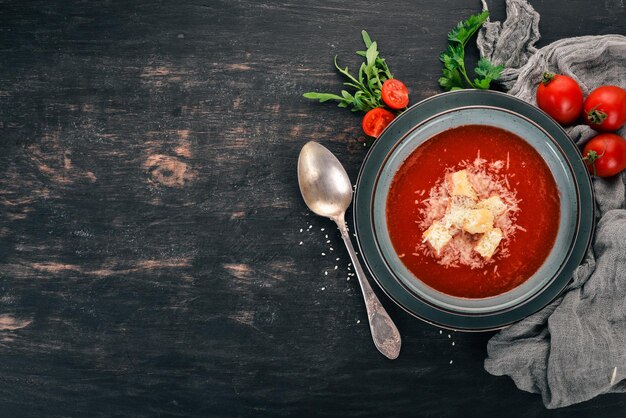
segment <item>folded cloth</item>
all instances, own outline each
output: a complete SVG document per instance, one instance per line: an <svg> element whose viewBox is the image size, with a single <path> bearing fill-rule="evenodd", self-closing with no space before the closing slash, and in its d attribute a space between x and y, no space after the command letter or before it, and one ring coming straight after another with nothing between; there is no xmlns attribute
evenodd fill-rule
<svg viewBox="0 0 626 418"><path fill-rule="evenodd" d="M610 179L593 178L598 216L594 240L591 248L563 294L541 311L499 332L488 342L485 369L493 375L510 375L519 389L540 394L547 408L557 408L588 400L600 394L626 391L626 212L625 189L626 174L622 173ZM507 18L504 23L487 21L479 33L477 43L482 56L507 67L500 81L500 86L510 94L534 104L536 87L544 71L566 74L578 81L585 95L598 86L609 84L626 88L626 37L620 35L586 36L560 40L540 49L534 47L539 38L539 14L524 0L506 0ZM567 128L569 136L580 146L597 133L583 124ZM626 128L622 128L619 135L626 136Z"/></svg>

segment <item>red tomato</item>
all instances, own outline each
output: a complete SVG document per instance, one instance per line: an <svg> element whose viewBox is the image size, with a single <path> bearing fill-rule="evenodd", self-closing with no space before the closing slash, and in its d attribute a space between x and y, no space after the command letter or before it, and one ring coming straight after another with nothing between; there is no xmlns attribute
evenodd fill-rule
<svg viewBox="0 0 626 418"><path fill-rule="evenodd" d="M614 131L620 129L626 122L626 90L616 86L601 86L592 91L585 100L584 105L584 118L586 123L594 129L600 131Z"/></svg>
<svg viewBox="0 0 626 418"><path fill-rule="evenodd" d="M409 101L408 90L406 86L400 81L396 79L387 79L383 84L381 93L383 101L389 107L393 109L400 109L404 108L408 105Z"/></svg>
<svg viewBox="0 0 626 418"><path fill-rule="evenodd" d="M538 85L536 96L538 106L552 117L558 122L563 125L571 124L580 116L583 106L583 93L577 82L569 76L555 74L547 72L544 73L542 82Z"/></svg>
<svg viewBox="0 0 626 418"><path fill-rule="evenodd" d="M610 133L604 133L594 137L584 146L583 154L585 162L590 172L595 175L602 177L607 177L612 176L620 172L626 168L626 139L618 135Z"/></svg>
<svg viewBox="0 0 626 418"><path fill-rule="evenodd" d="M383 108L375 108L368 111L365 115L362 122L362 128L365 134L373 137L377 138L381 133L389 124L395 117L393 113Z"/></svg>

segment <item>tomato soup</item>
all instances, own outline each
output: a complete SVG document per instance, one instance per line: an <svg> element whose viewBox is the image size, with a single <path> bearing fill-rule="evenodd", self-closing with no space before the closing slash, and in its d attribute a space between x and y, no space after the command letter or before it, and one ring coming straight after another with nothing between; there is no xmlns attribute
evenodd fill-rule
<svg viewBox="0 0 626 418"><path fill-rule="evenodd" d="M545 161L526 141L509 131L485 125L467 125L447 130L432 137L414 151L403 163L394 177L388 194L386 212L388 231L395 250L406 267L425 284L443 293L457 297L480 298L498 295L517 287L535 273L544 262L555 242L560 216L560 199L555 181ZM425 215L432 206L432 196L443 187L442 179L465 167L476 168L480 164L494 169L494 176L502 185L497 187L509 194L507 200L512 218L508 219L496 251L482 259L476 251L472 252L473 264L450 262L426 244L428 216L434 218L438 216ZM472 242L478 242L476 235L461 231Z"/></svg>

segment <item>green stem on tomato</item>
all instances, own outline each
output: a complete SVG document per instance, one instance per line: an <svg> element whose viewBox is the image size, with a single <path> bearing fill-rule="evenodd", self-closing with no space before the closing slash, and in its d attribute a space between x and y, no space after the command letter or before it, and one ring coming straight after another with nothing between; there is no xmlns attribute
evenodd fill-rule
<svg viewBox="0 0 626 418"><path fill-rule="evenodd" d="M550 72L544 72L542 76L542 83L545 85L549 84L554 78L555 76L555 74Z"/></svg>
<svg viewBox="0 0 626 418"><path fill-rule="evenodd" d="M593 170L593 176L597 176L595 161L602 157L605 153L607 147L605 142L605 144L604 149L602 153L598 155L597 151L593 150L588 151L586 155L582 159L591 165Z"/></svg>
<svg viewBox="0 0 626 418"><path fill-rule="evenodd" d="M598 125L602 124L607 117L608 116L606 112L597 109L599 105L593 107L587 114L589 121L594 124Z"/></svg>

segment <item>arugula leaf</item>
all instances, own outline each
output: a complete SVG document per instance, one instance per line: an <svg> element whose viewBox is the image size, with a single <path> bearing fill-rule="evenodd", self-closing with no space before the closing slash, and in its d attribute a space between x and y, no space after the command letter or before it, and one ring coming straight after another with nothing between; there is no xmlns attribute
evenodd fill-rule
<svg viewBox="0 0 626 418"><path fill-rule="evenodd" d="M333 100L344 101L344 97L339 96L334 94L324 93L310 92L308 92L303 95L306 98L313 99L317 99L321 102L325 102L329 100Z"/></svg>
<svg viewBox="0 0 626 418"><path fill-rule="evenodd" d="M366 48L369 48L372 43L371 39L368 33L364 30L362 30L361 34Z"/></svg>
<svg viewBox="0 0 626 418"><path fill-rule="evenodd" d="M367 67L368 71L371 71L371 67L372 69L375 64L375 61L378 55L377 46L376 42L373 42L367 50L366 53L366 57Z"/></svg>
<svg viewBox="0 0 626 418"><path fill-rule="evenodd" d="M361 83L350 74L347 66L343 69L338 65L337 60L337 56L335 56L334 60L334 64L337 70L357 85L360 85L362 88L362 83Z"/></svg>
<svg viewBox="0 0 626 418"><path fill-rule="evenodd" d="M341 90L341 96L335 94L325 93L309 92L304 94L304 98L315 99L321 102L332 101L338 101L338 106L344 108L351 107L351 111L361 111L366 112L374 108L383 106L381 95L382 84L388 79L393 78L392 74L387 65L385 59L381 58L375 41L372 41L369 35L366 31L362 31L361 34L366 50L355 52L366 60L360 65L358 73L356 77L351 74L347 66L344 68L340 67L335 56L334 63L337 70L348 79L343 85L355 90L353 94L346 90Z"/></svg>
<svg viewBox="0 0 626 418"><path fill-rule="evenodd" d="M331 100L339 102L338 107L345 108L352 104L353 100L349 100L344 97L333 94L312 92L306 92L303 96L309 99L315 99L322 103Z"/></svg>
<svg viewBox="0 0 626 418"><path fill-rule="evenodd" d="M449 44L447 49L441 53L440 58L443 64L442 75L438 81L441 87L445 90L454 90L466 88L489 89L491 82L499 78L504 67L501 65L495 66L487 59L483 57L478 61L477 66L474 71L476 77L473 82L468 76L464 60L465 47L469 41L487 19L489 16L489 11L485 11L471 16L466 20L458 23L456 27L451 30L448 35Z"/></svg>

